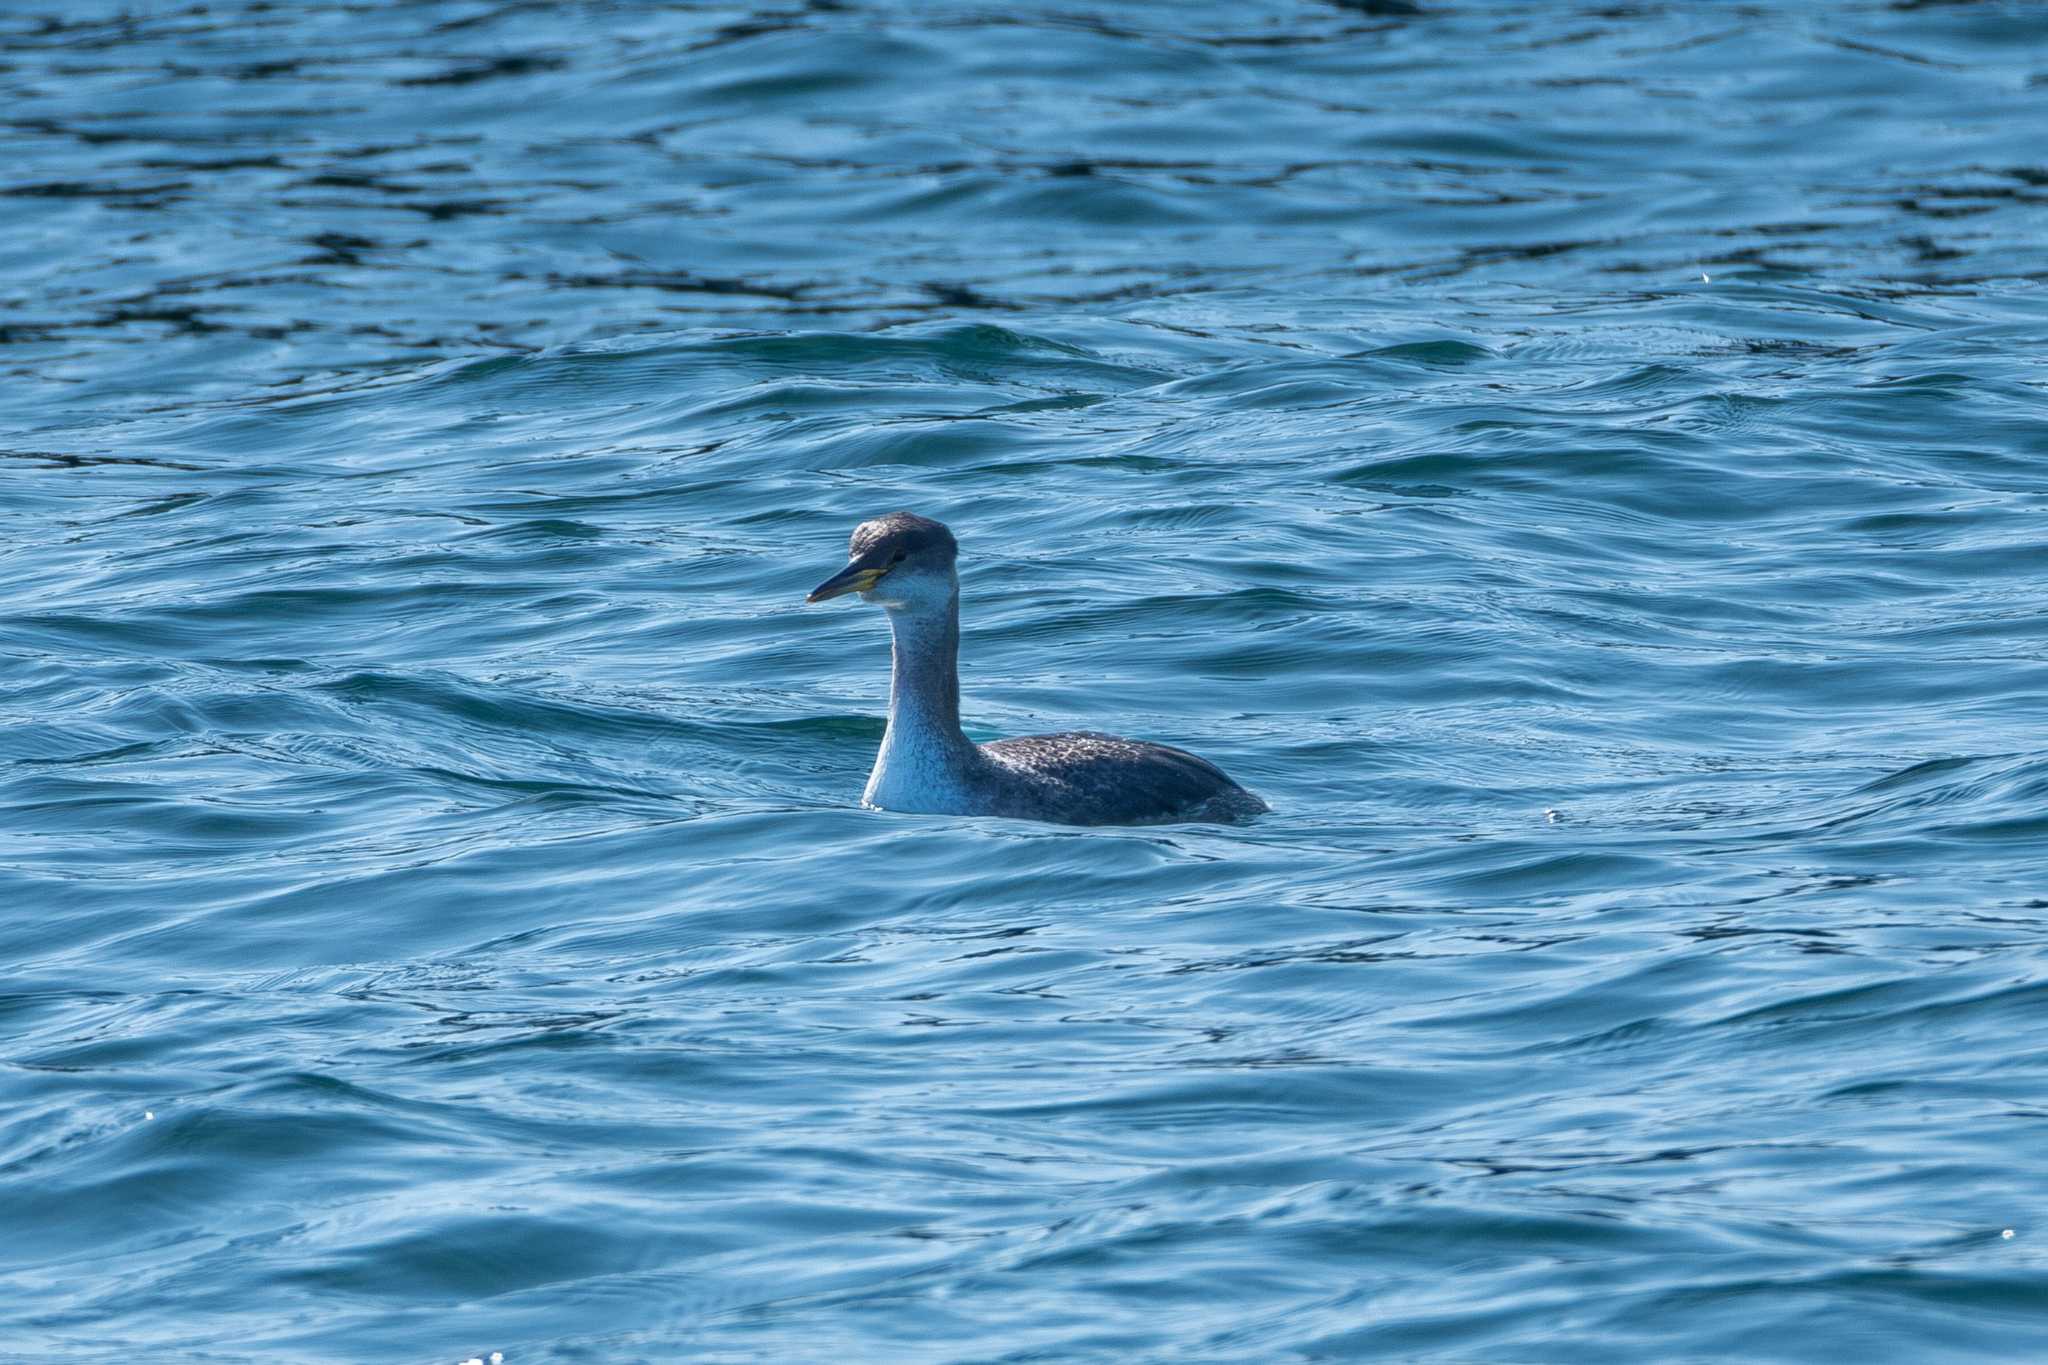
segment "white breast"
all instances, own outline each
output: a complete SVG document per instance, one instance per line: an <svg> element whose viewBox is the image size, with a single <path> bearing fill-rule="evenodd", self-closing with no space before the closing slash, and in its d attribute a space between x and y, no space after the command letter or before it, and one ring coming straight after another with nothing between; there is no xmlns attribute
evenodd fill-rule
<svg viewBox="0 0 2048 1365"><path fill-rule="evenodd" d="M886 732L863 796L863 804L887 810L926 813L971 813L971 802L962 775L956 770L957 758L945 745L918 728L892 723Z"/></svg>

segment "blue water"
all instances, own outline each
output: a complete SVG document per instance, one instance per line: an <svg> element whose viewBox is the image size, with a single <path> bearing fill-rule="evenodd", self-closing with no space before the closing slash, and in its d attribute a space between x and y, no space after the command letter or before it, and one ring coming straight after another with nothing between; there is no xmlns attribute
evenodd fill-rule
<svg viewBox="0 0 2048 1365"><path fill-rule="evenodd" d="M2048 22L2033 4L1537 5L1471 0L1194 4L42 3L0 11L0 1355L12 1361L1238 1361L1627 1362L2048 1360ZM887 689L885 622L855 601L803 608L861 518L903 506L948 520L963 541L965 709L976 737L1090 727L1186 745L1274 804L1253 826L1084 829L860 810Z"/></svg>

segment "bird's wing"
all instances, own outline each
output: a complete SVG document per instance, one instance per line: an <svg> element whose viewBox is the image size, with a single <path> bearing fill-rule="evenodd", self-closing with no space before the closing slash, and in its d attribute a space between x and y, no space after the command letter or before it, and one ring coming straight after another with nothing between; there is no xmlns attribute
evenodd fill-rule
<svg viewBox="0 0 2048 1365"><path fill-rule="evenodd" d="M1175 747L1094 733L1076 732L999 740L981 747L1000 764L1034 772L1088 798L1100 809L1121 809L1120 819L1156 818L1200 805L1217 796L1242 790L1225 773L1205 760Z"/></svg>

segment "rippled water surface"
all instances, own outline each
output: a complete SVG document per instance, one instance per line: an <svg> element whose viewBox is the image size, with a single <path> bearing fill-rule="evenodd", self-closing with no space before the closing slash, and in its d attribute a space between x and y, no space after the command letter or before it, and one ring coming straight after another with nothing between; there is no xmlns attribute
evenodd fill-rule
<svg viewBox="0 0 2048 1365"><path fill-rule="evenodd" d="M2048 19L2031 3L1517 4L1470 0L1199 4L47 3L0 8L0 1357L13 1361L889 1360L1915 1361L2048 1359ZM1253 826L1084 829L861 810L886 694L886 626L858 603L802 608L860 518L904 506L948 520L964 542L966 711L977 738L1086 726L1183 744L1219 762L1276 808Z"/></svg>

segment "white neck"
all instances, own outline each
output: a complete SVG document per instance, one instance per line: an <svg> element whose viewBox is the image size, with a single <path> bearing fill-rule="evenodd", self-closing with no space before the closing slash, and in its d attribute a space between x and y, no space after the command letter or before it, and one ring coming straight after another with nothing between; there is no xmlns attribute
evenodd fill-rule
<svg viewBox="0 0 2048 1365"><path fill-rule="evenodd" d="M957 673L958 605L957 592L943 602L892 607L888 613L892 631L892 680L888 723L863 800L884 809L938 813L965 809L965 782L981 755L960 729Z"/></svg>

